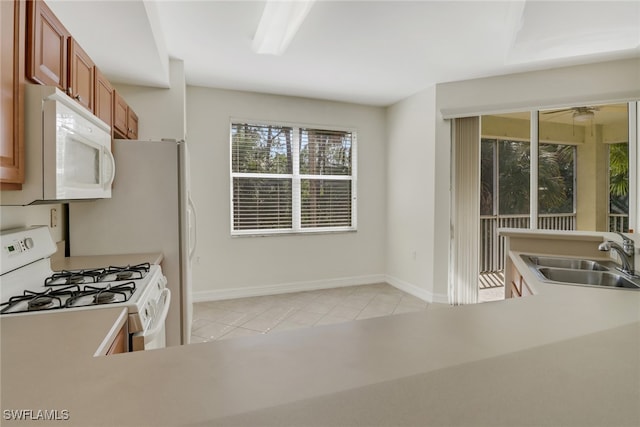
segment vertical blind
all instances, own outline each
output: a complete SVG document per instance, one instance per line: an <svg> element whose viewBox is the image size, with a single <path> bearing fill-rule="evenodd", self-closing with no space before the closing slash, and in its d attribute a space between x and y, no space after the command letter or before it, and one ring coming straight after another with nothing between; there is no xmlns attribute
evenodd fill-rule
<svg viewBox="0 0 640 427"><path fill-rule="evenodd" d="M333 130L262 124L232 123L231 130L232 229L232 233L239 234L342 230L355 230L355 133L351 131Z"/></svg>
<svg viewBox="0 0 640 427"><path fill-rule="evenodd" d="M453 166L451 210L453 234L451 238L451 260L449 286L449 301L451 305L472 304L478 302L479 250L479 232L480 180L479 160L480 156L480 117L454 119L452 161Z"/></svg>

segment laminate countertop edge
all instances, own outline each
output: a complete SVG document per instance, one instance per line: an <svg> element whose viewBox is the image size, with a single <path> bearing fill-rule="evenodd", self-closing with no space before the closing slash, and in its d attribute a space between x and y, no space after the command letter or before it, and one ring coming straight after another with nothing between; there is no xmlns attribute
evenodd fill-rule
<svg viewBox="0 0 640 427"><path fill-rule="evenodd" d="M141 264L147 262L151 264L160 264L163 259L163 255L160 251L156 253L146 253L128 254L106 255L76 256L66 257L55 257L51 259L51 267L53 271L90 269L93 268L100 268L110 266L121 266Z"/></svg>

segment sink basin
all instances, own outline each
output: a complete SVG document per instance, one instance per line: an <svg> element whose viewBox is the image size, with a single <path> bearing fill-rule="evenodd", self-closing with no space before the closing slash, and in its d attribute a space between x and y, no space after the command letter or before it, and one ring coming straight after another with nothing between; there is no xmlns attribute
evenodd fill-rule
<svg viewBox="0 0 640 427"><path fill-rule="evenodd" d="M608 268L601 264L595 261L588 260L567 258L551 257L527 256L523 258L536 266L544 267L565 268L563 269L583 270L608 271Z"/></svg>
<svg viewBox="0 0 640 427"><path fill-rule="evenodd" d="M615 273L602 271L597 271L561 269L543 267L537 269L546 279L551 281L581 285L635 289L640 289L640 285L635 283L623 276Z"/></svg>

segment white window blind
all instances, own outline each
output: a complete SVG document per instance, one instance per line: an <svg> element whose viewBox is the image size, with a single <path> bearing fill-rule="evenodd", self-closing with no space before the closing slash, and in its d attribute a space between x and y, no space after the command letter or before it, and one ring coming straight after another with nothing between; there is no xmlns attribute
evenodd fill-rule
<svg viewBox="0 0 640 427"><path fill-rule="evenodd" d="M355 170L355 131L335 130L265 124L231 123L232 234L263 234L296 232L356 230L355 202L356 177Z"/></svg>

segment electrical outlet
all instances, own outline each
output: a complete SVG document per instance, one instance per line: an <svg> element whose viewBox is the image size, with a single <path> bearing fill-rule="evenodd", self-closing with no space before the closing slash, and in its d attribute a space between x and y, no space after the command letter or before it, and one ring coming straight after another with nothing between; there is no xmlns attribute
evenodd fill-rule
<svg viewBox="0 0 640 427"><path fill-rule="evenodd" d="M52 208L50 211L50 227L53 228L57 227L58 225L58 219L57 208Z"/></svg>

